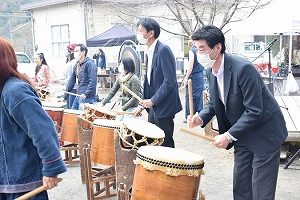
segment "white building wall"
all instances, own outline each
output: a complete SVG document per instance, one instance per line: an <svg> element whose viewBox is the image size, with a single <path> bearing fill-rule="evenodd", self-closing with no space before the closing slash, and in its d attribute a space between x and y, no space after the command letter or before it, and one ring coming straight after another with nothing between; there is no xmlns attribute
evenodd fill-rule
<svg viewBox="0 0 300 200"><path fill-rule="evenodd" d="M55 25L59 25L68 24L69 26L70 38L69 43L81 43L85 44L86 38L85 39L84 19L81 5L77 3L66 3L57 5L40 8L33 11L34 25L35 44L39 46L37 52L41 52L44 53L47 62L50 68L54 71L57 76L60 76L63 70L65 64L66 58L64 57L58 58L53 55L52 43L51 26Z"/></svg>

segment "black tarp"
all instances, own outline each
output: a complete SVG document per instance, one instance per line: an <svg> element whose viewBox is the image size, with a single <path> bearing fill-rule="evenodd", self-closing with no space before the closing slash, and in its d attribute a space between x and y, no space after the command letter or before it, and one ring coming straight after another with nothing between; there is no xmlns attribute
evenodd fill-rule
<svg viewBox="0 0 300 200"><path fill-rule="evenodd" d="M86 41L87 47L105 47L118 46L122 44L125 40L129 40L136 41L136 34L132 31L128 29L121 24L118 24L113 27L102 33L94 37L89 39Z"/></svg>

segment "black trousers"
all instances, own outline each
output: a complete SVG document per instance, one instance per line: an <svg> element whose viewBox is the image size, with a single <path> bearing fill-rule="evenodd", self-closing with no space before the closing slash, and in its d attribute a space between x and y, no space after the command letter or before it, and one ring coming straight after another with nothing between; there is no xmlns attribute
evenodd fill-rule
<svg viewBox="0 0 300 200"><path fill-rule="evenodd" d="M233 188L234 200L274 200L275 196L276 186L278 173L280 158L280 148L269 154L264 156L260 156L256 155L248 149L244 143L240 141L236 141L234 147L234 161Z"/></svg>
<svg viewBox="0 0 300 200"><path fill-rule="evenodd" d="M149 122L154 124L163 130L165 134L165 138L163 143L162 146L170 147L174 148L175 146L173 138L174 126L174 115L169 117L161 118L156 117L153 108L150 108L148 112L148 122Z"/></svg>

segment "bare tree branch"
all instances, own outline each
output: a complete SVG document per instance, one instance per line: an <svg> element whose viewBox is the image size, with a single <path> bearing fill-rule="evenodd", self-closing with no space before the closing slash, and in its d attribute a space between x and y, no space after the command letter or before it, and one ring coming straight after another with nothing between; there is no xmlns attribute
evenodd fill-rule
<svg viewBox="0 0 300 200"><path fill-rule="evenodd" d="M183 36L188 36L201 25L212 24L218 26L221 30L229 23L240 21L252 15L257 10L263 8L273 0L162 0L118 0L95 0L92 2L98 2L109 7L114 8L114 15L119 17L120 21L124 21L128 24L134 24L132 19L136 20L143 17L153 17L165 22L164 24L171 24L177 22L179 23L182 29L181 31L168 28L161 25L161 29L171 34ZM164 13L159 14L151 9L156 8L163 8L165 5ZM149 14L147 11L149 7Z"/></svg>

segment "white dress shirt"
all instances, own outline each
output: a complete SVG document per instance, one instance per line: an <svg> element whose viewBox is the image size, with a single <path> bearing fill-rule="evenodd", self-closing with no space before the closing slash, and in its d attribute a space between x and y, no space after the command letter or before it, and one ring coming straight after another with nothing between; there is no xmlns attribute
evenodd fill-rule
<svg viewBox="0 0 300 200"><path fill-rule="evenodd" d="M150 86L150 80L152 67L152 63L154 51L158 40L157 38L152 44L146 51L146 54L148 58L147 67L147 77L148 83Z"/></svg>

